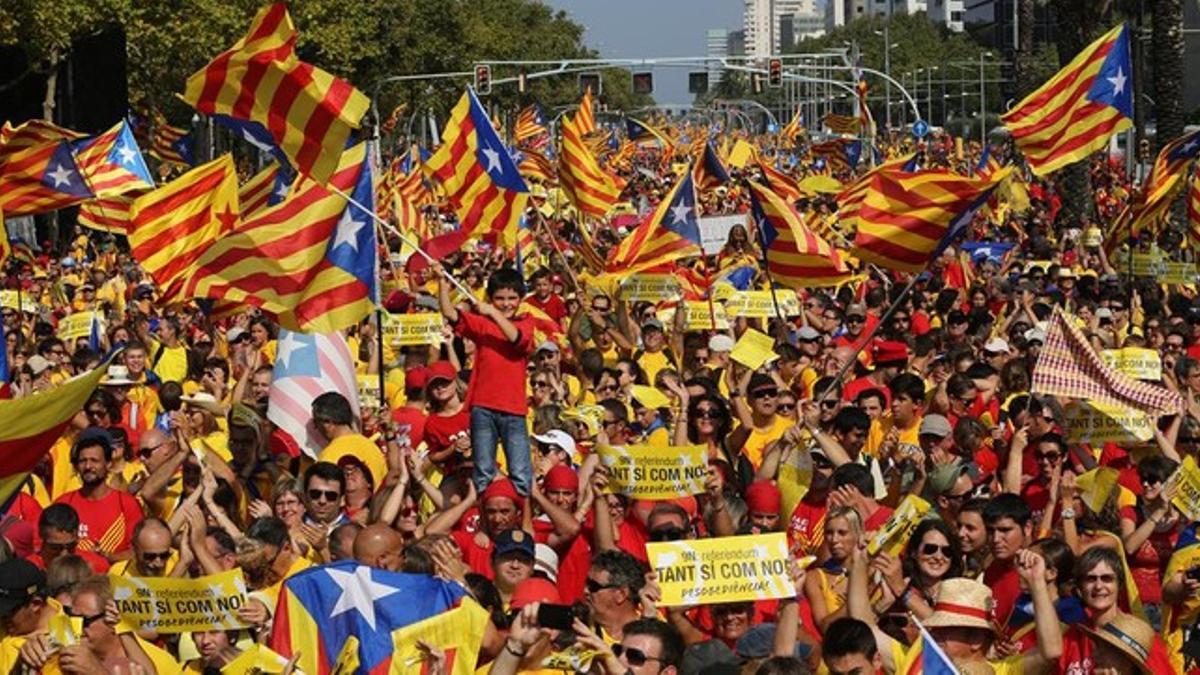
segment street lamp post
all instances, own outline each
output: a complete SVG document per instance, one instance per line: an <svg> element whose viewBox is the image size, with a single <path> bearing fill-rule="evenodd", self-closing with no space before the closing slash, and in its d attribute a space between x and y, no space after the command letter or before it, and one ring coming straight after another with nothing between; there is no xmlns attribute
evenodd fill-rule
<svg viewBox="0 0 1200 675"><path fill-rule="evenodd" d="M984 70L985 64L985 59L993 55L989 52L984 52L980 54L979 68L980 88L980 134L981 148L986 146L987 129L986 114L986 86Z"/></svg>
<svg viewBox="0 0 1200 675"><path fill-rule="evenodd" d="M890 42L889 22L885 21L885 23L882 31L872 31L877 35L882 36L884 41L884 71L889 81L891 77L890 70L890 52L891 48L899 46L899 44ZM890 129L892 125L891 120L891 84L888 80L885 90L885 125Z"/></svg>

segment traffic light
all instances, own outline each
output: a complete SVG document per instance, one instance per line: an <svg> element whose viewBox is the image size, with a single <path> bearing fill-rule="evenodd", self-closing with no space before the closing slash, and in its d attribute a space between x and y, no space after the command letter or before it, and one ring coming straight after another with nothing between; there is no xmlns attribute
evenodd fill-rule
<svg viewBox="0 0 1200 675"><path fill-rule="evenodd" d="M756 72L752 74L752 92L757 95L762 94L764 89L763 84L763 79L761 74Z"/></svg>
<svg viewBox="0 0 1200 675"><path fill-rule="evenodd" d="M590 90L594 96L599 96L602 92L602 81L600 73L582 73L578 76L579 90L580 94Z"/></svg>
<svg viewBox="0 0 1200 675"><path fill-rule="evenodd" d="M768 61L768 85L772 88L781 88L783 83L783 78L782 63L781 59L773 58Z"/></svg>
<svg viewBox="0 0 1200 675"><path fill-rule="evenodd" d="M474 88L477 95L485 96L490 94L491 90L491 71L489 65L476 65L474 69Z"/></svg>
<svg viewBox="0 0 1200 675"><path fill-rule="evenodd" d="M653 93L653 77L651 72L638 72L632 74L632 83L634 93L647 95Z"/></svg>
<svg viewBox="0 0 1200 675"><path fill-rule="evenodd" d="M688 92L694 94L700 94L707 93L708 89L708 73L705 71L699 71L695 72L690 72L688 76Z"/></svg>

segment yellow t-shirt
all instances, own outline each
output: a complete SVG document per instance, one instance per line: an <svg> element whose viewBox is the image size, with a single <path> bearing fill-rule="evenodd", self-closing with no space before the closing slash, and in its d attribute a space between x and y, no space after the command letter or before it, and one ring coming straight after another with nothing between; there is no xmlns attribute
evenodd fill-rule
<svg viewBox="0 0 1200 675"><path fill-rule="evenodd" d="M742 453L747 457L753 466L757 470L760 465L767 446L781 437L795 423L787 418L776 415L770 426L764 429L755 428L751 432L742 449Z"/></svg>
<svg viewBox="0 0 1200 675"><path fill-rule="evenodd" d="M867 455L878 458L880 449L884 441L894 425L893 418L889 413L883 417L872 421L863 451ZM900 446L913 446L919 448L919 430L922 419L918 417L909 429L899 429L898 442Z"/></svg>
<svg viewBox="0 0 1200 675"><path fill-rule="evenodd" d="M160 343L155 342L149 351L148 356L151 369L163 382L177 382L181 383L186 380L188 371L187 348L181 345L173 348L167 347L162 347ZM161 347L161 355L159 351Z"/></svg>

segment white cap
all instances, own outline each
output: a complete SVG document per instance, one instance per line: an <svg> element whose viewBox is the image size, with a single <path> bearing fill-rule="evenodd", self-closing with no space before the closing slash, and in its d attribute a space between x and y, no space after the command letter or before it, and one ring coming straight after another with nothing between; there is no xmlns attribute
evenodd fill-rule
<svg viewBox="0 0 1200 675"><path fill-rule="evenodd" d="M1105 307L1096 308L1095 315L1098 319L1108 318L1109 319L1113 318L1113 315L1110 309Z"/></svg>
<svg viewBox="0 0 1200 675"><path fill-rule="evenodd" d="M533 436L534 440L546 444L558 446L572 456L576 453L576 443L572 436L563 430L556 429L552 429L543 434Z"/></svg>
<svg viewBox="0 0 1200 675"><path fill-rule="evenodd" d="M735 342L730 336L723 334L718 334L711 337L708 343L708 349L712 352L730 352L734 349Z"/></svg>
<svg viewBox="0 0 1200 675"><path fill-rule="evenodd" d="M535 543L535 550L534 571L543 573L552 583L557 583L558 570L559 566L559 558L557 554L550 546L540 543Z"/></svg>
<svg viewBox="0 0 1200 675"><path fill-rule="evenodd" d="M1030 329L1025 332L1024 337L1027 342L1034 341L1040 342L1044 344L1046 339L1046 334L1043 329L1035 327Z"/></svg>
<svg viewBox="0 0 1200 675"><path fill-rule="evenodd" d="M1010 347L1006 340L1000 337L994 337L985 343L984 348L983 346L984 351L996 354L1006 354L1010 353Z"/></svg>

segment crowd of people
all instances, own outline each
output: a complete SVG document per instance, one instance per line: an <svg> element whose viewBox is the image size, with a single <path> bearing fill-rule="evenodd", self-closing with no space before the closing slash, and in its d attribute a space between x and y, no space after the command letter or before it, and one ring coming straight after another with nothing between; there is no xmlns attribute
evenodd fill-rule
<svg viewBox="0 0 1200 675"><path fill-rule="evenodd" d="M381 338L375 315L345 334L359 373L383 385L376 405L355 406L343 393L324 392L311 403L311 423L325 447L313 458L268 419L278 327L254 309L213 318L200 303L164 306L122 239L78 229L67 243L40 242L32 259L10 261L3 281L22 298L1 308L12 397L32 396L99 366L106 376L12 501L0 526L0 672L216 672L270 632L282 583L310 567L341 560L460 582L490 615L477 660L481 673L756 674L919 672L921 655L940 649L961 673L1185 673L1200 596L1196 526L1174 504L1170 479L1200 445L1200 308L1193 289L1120 274L1083 227L1055 226L1061 203L1050 183L1031 181L1024 205L1001 204L977 216L964 239L1013 244L1003 257L974 257L952 246L904 293L908 277L872 268L842 287L800 289L796 316L730 317L728 328L695 330L659 313L678 304L627 301L580 254L581 228L602 257L625 232L583 222L535 188L529 215L540 222L532 252L516 267L509 254L475 244L436 263L384 271L388 313L441 312L447 331L439 344L398 347ZM1184 395L1187 409L1158 419L1150 442L1071 443L1063 400L1029 391L1048 321L1058 307L1073 315L1096 348L1145 347L1161 355L1161 384ZM664 608L646 543L786 532L794 598ZM197 577L240 568L251 594L237 614L247 629L163 634L122 628L110 577ZM703 493L658 501L634 500L618 492L596 449L644 444L669 457L680 446L703 446L709 459ZM749 289L769 284L753 225L734 225L720 253L678 262L677 271L719 280L750 267ZM651 148L631 157L625 196L634 210L654 207L676 177ZM931 506L900 551L870 553L868 542L909 494ZM1132 190L1118 162L1092 161L1097 223L1107 223ZM700 195L706 214L747 213L751 169L734 169L730 183ZM926 165L970 172L982 152L934 139L920 149ZM736 341L750 328L774 338L774 359L754 370L731 358ZM63 316L94 311L105 320L100 345L56 336ZM840 244L835 195L816 195L795 205ZM1075 479L1098 466L1119 470L1120 479L1097 506ZM62 614L82 619L83 640L64 647L51 638L51 623ZM802 497L791 509L780 467L809 467ZM538 623L543 604L572 607L570 631ZM445 653L430 646L423 672L445 672ZM788 170L797 178L817 170L802 154ZM573 648L590 654L586 663L550 659ZM445 275L465 282L473 297L461 295Z"/></svg>

